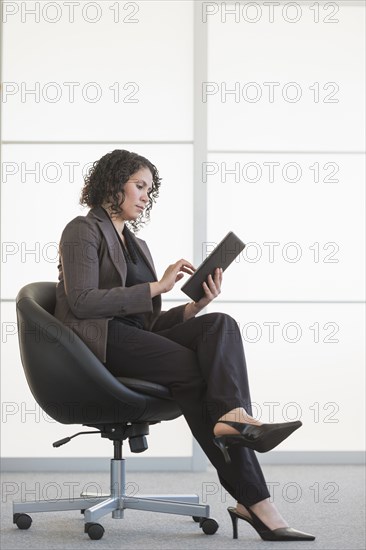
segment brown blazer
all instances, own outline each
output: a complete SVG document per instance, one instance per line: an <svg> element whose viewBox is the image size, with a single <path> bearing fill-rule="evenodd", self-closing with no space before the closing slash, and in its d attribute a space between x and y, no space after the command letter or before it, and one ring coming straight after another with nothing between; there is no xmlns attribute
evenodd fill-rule
<svg viewBox="0 0 366 550"><path fill-rule="evenodd" d="M145 329L153 332L165 329L183 321L183 315L186 304L175 307L167 311L161 311L161 295L151 298L149 283L138 284L130 287L125 287L127 267L122 249L115 231L106 212L99 206L90 210L86 216L78 216L68 223L62 233L59 248L59 279L56 290L56 306L54 316L73 330L102 362L106 362L106 356L108 321L115 316L123 316L131 314L145 314ZM140 252L150 266L157 280L153 259L145 242L130 232Z"/></svg>

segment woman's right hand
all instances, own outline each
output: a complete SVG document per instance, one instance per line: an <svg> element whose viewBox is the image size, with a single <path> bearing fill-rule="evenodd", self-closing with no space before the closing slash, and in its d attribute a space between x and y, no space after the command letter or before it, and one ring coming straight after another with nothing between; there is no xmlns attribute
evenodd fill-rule
<svg viewBox="0 0 366 550"><path fill-rule="evenodd" d="M159 282L155 283L150 283L151 287L152 296L163 293L169 292L179 280L183 277L185 272L192 275L196 269L191 263L184 259L180 259L175 263L168 266Z"/></svg>

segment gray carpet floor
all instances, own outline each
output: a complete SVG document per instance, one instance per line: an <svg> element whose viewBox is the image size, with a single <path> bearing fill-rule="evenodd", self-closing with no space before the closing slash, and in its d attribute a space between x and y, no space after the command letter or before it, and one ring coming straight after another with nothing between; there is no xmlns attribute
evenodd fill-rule
<svg viewBox="0 0 366 550"><path fill-rule="evenodd" d="M109 474L104 472L88 473L6 473L2 474L1 525L1 550L20 549L110 549L119 548L128 550L141 549L215 549L328 550L332 549L355 550L366 548L365 531L365 474L363 466L306 465L300 466L262 465L263 470L275 504L292 527L314 534L317 540L311 542L272 542L262 541L254 530L244 520L239 523L239 540L232 540L231 521L225 508L234 504L233 500L219 485L215 471L211 469L204 473L171 472L167 473L155 472L127 472L128 491L144 493L198 493L201 503L210 504L211 514L219 523L219 528L215 535L205 535L191 518L166 514L126 510L124 519L119 520L106 516L98 521L106 528L103 538L93 542L83 530L83 517L78 511L64 512L34 513L32 527L28 530L19 530L12 522L12 501L39 498L67 498L71 495L78 497L81 490L108 491Z"/></svg>

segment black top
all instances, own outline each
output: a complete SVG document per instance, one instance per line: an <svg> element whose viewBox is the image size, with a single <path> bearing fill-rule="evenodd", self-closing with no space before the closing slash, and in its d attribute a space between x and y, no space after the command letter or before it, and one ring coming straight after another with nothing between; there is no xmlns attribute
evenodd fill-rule
<svg viewBox="0 0 366 550"><path fill-rule="evenodd" d="M135 244L128 228L124 225L122 233L124 235L127 247L126 248L120 236L111 219L108 214L108 216L116 232L127 264L127 273L125 286L127 287L146 282L153 282L157 279ZM121 317L116 315L113 319L118 319L120 322L140 328L144 328L144 314L134 314Z"/></svg>

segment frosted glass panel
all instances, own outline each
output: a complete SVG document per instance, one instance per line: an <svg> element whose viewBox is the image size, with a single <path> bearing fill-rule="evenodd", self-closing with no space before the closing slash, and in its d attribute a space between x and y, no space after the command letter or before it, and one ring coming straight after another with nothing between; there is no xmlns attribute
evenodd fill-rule
<svg viewBox="0 0 366 550"><path fill-rule="evenodd" d="M365 260L364 157L360 155L233 154L229 155L210 154L208 158L208 164L203 166L202 180L207 182L208 200L208 223L207 236L209 242L218 242L230 229L238 234L248 246L224 274L222 298L230 300L364 300ZM203 246L203 252L212 248Z"/></svg>
<svg viewBox="0 0 366 550"><path fill-rule="evenodd" d="M100 2L7 2L4 29L3 82L3 140L110 140L138 141L155 140L192 140L192 85L193 55L192 2L184 0L171 2L159 1L119 2L104 0ZM35 14L29 13L32 5Z"/></svg>
<svg viewBox="0 0 366 550"><path fill-rule="evenodd" d="M243 2L229 3L214 3L206 17L209 32L208 51L208 82L203 84L202 99L208 103L208 142L210 150L264 150L285 151L308 150L334 151L339 150L356 151L363 150L365 110L365 61L364 57L365 7L360 5L345 6L330 2L327 9L320 3L283 3Z"/></svg>
<svg viewBox="0 0 366 550"><path fill-rule="evenodd" d="M78 205L80 191L83 185L82 175L91 163L110 151L121 147L121 143L113 145L78 145L74 146L36 145L3 146L2 229L3 250L2 273L2 298L14 298L23 284L34 281L58 280L58 245L63 228L70 220L79 215L86 215L89 209ZM147 157L158 169L162 181L159 198L152 208L150 224L136 235L145 240L150 248L159 279L168 266L182 257L192 260L193 246L192 200L193 196L192 167L192 146L131 144L124 143L122 147ZM178 287L164 297L186 299Z"/></svg>
<svg viewBox="0 0 366 550"><path fill-rule="evenodd" d="M245 350L253 408L253 415L263 422L302 420L303 426L279 447L277 451L304 450L331 451L364 449L365 439L364 411L365 311L364 305L348 304L243 304L213 303L208 312L221 311L233 316L238 323Z"/></svg>

